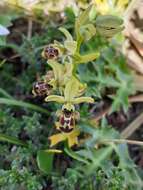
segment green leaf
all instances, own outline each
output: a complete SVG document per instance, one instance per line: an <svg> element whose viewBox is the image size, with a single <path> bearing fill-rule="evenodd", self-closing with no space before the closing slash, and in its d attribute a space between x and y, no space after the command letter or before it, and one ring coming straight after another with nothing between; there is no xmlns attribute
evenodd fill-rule
<svg viewBox="0 0 143 190"><path fill-rule="evenodd" d="M80 127L80 131L84 131L82 132L87 133L91 135L91 138L87 139L85 142L85 143L87 146L92 148L93 147L97 144L100 143L104 142L106 138L107 139L109 140L111 139L115 139L119 138L119 134L116 130L112 128L107 126L102 128L95 128L95 125L94 127L87 123L83 122L81 122L81 123L77 125Z"/></svg>
<svg viewBox="0 0 143 190"><path fill-rule="evenodd" d="M5 46L6 44L6 37L4 36L0 36L0 46Z"/></svg>
<svg viewBox="0 0 143 190"><path fill-rule="evenodd" d="M5 98L0 98L0 104L4 104L9 105L21 107L24 108L22 107L26 108L41 112L46 114L49 115L49 112L45 109L33 104L25 102L18 100L11 99Z"/></svg>
<svg viewBox="0 0 143 190"><path fill-rule="evenodd" d="M89 149L83 149L76 151L76 155L77 154L83 158L87 159L88 160L92 160L93 159L93 155L91 150Z"/></svg>
<svg viewBox="0 0 143 190"><path fill-rule="evenodd" d="M68 7L65 7L65 11L64 9L66 17L68 19L65 19L69 22L67 23L74 24L75 20L75 18L77 11L75 9L74 10L72 6Z"/></svg>
<svg viewBox="0 0 143 190"><path fill-rule="evenodd" d="M4 141L14 144L23 146L27 147L28 145L22 141L14 137L13 137L3 134L0 133L0 141Z"/></svg>
<svg viewBox="0 0 143 190"><path fill-rule="evenodd" d="M94 150L93 153L93 158L92 163L91 165L87 167L86 174L87 175L89 175L93 173L97 167L101 166L102 162L107 159L108 156L111 155L112 151L113 151L113 147L111 146L107 146L109 147L101 148L98 150Z"/></svg>
<svg viewBox="0 0 143 190"><path fill-rule="evenodd" d="M85 159L77 154L75 153L77 152L71 151L73 150L66 145L64 149L64 150L68 155L74 159L84 163L87 164L89 164L89 162Z"/></svg>
<svg viewBox="0 0 143 190"><path fill-rule="evenodd" d="M38 166L40 169L42 171L47 174L51 174L49 173L52 172L53 167L53 163L54 153L46 151L47 150L39 150L37 154L37 162Z"/></svg>
<svg viewBox="0 0 143 190"><path fill-rule="evenodd" d="M0 24L1 24L7 27L12 25L11 20L12 20L11 16L1 14L0 17Z"/></svg>
<svg viewBox="0 0 143 190"><path fill-rule="evenodd" d="M6 60L7 59L2 59L4 60L0 61L0 68L5 64Z"/></svg>
<svg viewBox="0 0 143 190"><path fill-rule="evenodd" d="M125 179L126 185L131 184L131 186L134 188L132 189L141 190L143 189L143 182L140 176L139 176L135 167L131 167L133 168L129 168L123 171L125 172L123 174Z"/></svg>
<svg viewBox="0 0 143 190"><path fill-rule="evenodd" d="M129 155L127 145L125 144L118 144L120 145L115 145L114 148L119 158L120 162L120 166L123 168L131 168L135 166Z"/></svg>
<svg viewBox="0 0 143 190"><path fill-rule="evenodd" d="M127 112L129 104L128 99L129 94L128 89L128 88L127 84L123 85L125 84L122 84L121 88L118 89L115 96L113 97L111 97L114 101L113 100L111 112L116 111L114 110L119 110L121 106L122 106L125 112Z"/></svg>
<svg viewBox="0 0 143 190"><path fill-rule="evenodd" d="M4 89L0 88L0 94L1 94L7 98L12 99L13 99L13 97L7 93Z"/></svg>

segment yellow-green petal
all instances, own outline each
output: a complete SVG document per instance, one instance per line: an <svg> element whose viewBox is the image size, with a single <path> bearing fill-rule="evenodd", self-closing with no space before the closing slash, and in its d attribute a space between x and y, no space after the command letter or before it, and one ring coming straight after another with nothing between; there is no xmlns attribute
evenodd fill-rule
<svg viewBox="0 0 143 190"><path fill-rule="evenodd" d="M64 103L65 101L64 97L56 95L49 95L51 96L47 96L45 99L46 102L51 102Z"/></svg>
<svg viewBox="0 0 143 190"><path fill-rule="evenodd" d="M72 103L75 104L85 103L83 102L87 103L94 103L94 99L90 97L78 97L80 98L75 98Z"/></svg>

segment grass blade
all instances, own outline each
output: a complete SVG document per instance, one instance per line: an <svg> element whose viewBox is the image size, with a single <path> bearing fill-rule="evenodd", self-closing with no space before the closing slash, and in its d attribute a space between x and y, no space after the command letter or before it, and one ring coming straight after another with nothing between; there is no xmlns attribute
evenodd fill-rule
<svg viewBox="0 0 143 190"><path fill-rule="evenodd" d="M0 88L0 94L1 94L7 98L12 99L13 99L13 97L7 93L4 89Z"/></svg>
<svg viewBox="0 0 143 190"><path fill-rule="evenodd" d="M45 109L33 104L25 102L18 100L11 99L5 98L0 98L0 104L5 104L13 106L23 107L26 108L40 112L45 113L47 115L49 115L49 112Z"/></svg>
<svg viewBox="0 0 143 190"><path fill-rule="evenodd" d="M27 147L28 145L22 141L14 137L13 137L3 134L0 133L0 141L4 141L14 144L23 146Z"/></svg>

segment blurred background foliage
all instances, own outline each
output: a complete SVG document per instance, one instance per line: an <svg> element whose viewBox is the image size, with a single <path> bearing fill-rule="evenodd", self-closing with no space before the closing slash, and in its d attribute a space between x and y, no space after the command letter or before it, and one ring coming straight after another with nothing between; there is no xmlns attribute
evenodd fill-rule
<svg viewBox="0 0 143 190"><path fill-rule="evenodd" d="M101 56L97 60L87 64L80 65L78 69L78 73L80 80L87 83L88 88L87 95L95 98L96 102L94 105L80 105L81 120L79 126L82 132L81 135L85 137L85 141L80 143L79 147L72 151L62 144L58 147L64 147L64 153L54 155L52 166L51 172L47 174L45 168L50 166L44 166L44 172L39 169L36 160L38 150L46 150L49 146L48 137L53 131L55 112L59 107L58 104L46 103L40 98L34 98L32 94L32 84L50 68L41 57L41 52L44 47L55 40L63 42L63 34L57 29L61 26L66 27L74 37L73 29L76 16L89 5L89 1L84 0L76 1L67 1L63 0L57 1L28 1L4 0L0 2L0 24L8 28L11 33L6 37L0 35L0 136L2 140L3 134L18 138L27 144L28 148L24 146L19 146L1 141L0 146L0 190L14 190L18 189L25 190L48 190L52 189L57 190L131 190L135 189L139 190L143 190L143 181L142 183L143 172L141 168L136 165L130 157L126 143L115 143L113 139L121 139L120 133L115 129L116 125L108 122L108 118L102 118L99 122L95 122L93 128L93 119L91 123L91 114L94 118L95 111L94 107L98 107L98 103L107 102L111 107L111 112L117 112L122 109L126 113L129 109L129 104L128 97L137 93L133 79L133 71L127 66L125 57L120 50L124 37L120 34L116 36L110 42L102 37L98 35L90 40L82 46L81 52L89 51L95 48L101 52Z"/></svg>

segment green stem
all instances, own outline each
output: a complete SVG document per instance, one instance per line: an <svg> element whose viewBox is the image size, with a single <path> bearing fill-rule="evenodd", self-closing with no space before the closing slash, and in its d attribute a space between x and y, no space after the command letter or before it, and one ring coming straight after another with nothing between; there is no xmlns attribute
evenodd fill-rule
<svg viewBox="0 0 143 190"><path fill-rule="evenodd" d="M76 73L78 64L76 63L74 63L73 74L75 77L76 75Z"/></svg>
<svg viewBox="0 0 143 190"><path fill-rule="evenodd" d="M83 41L83 39L80 35L80 37L78 37L77 42L77 46L76 53L80 53L80 48Z"/></svg>

